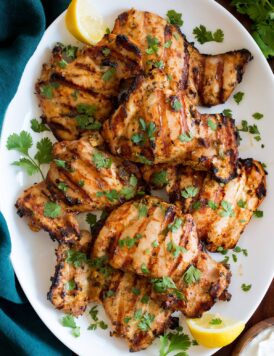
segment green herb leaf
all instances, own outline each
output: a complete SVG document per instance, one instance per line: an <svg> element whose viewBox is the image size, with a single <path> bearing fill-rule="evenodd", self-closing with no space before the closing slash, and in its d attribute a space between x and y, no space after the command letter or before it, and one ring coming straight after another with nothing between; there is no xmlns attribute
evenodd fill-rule
<svg viewBox="0 0 274 356"><path fill-rule="evenodd" d="M22 168L26 171L29 176L31 176L39 171L38 167L29 159L27 158L22 158L18 161L16 161L12 163L12 165L17 166Z"/></svg>
<svg viewBox="0 0 274 356"><path fill-rule="evenodd" d="M179 137L178 137L181 142L190 142L193 138L194 137L190 134L192 133L188 133L184 132L183 134L179 135Z"/></svg>
<svg viewBox="0 0 274 356"><path fill-rule="evenodd" d="M72 334L74 337L79 337L80 335L80 327L78 326L74 328L73 327Z"/></svg>
<svg viewBox="0 0 274 356"><path fill-rule="evenodd" d="M106 47L102 49L102 52L104 56L108 56L110 53L110 49Z"/></svg>
<svg viewBox="0 0 274 356"><path fill-rule="evenodd" d="M221 203L222 211L219 212L219 215L222 217L231 217L235 216L235 212L233 211L232 206L229 202L225 201L222 201Z"/></svg>
<svg viewBox="0 0 274 356"><path fill-rule="evenodd" d="M142 134L135 133L137 134L133 134L131 138L131 141L134 143L138 145L138 144L143 145L143 144L145 140L144 135Z"/></svg>
<svg viewBox="0 0 274 356"><path fill-rule="evenodd" d="M217 210L218 206L214 201L209 200L208 202L208 206L213 210Z"/></svg>
<svg viewBox="0 0 274 356"><path fill-rule="evenodd" d="M59 67L63 69L66 68L67 64L68 66L68 62L64 59L60 60L58 63Z"/></svg>
<svg viewBox="0 0 274 356"><path fill-rule="evenodd" d="M72 328L76 328L76 324L73 316L71 315L67 315L63 317L61 321L62 322L62 326Z"/></svg>
<svg viewBox="0 0 274 356"><path fill-rule="evenodd" d="M247 202L246 202L241 199L237 202L237 204L240 208L245 209L246 208Z"/></svg>
<svg viewBox="0 0 274 356"><path fill-rule="evenodd" d="M27 155L29 150L32 146L33 142L31 137L29 133L25 131L21 131L19 135L14 133L9 136L7 140L7 144L6 146L8 150L15 150L23 154Z"/></svg>
<svg viewBox="0 0 274 356"><path fill-rule="evenodd" d="M180 101L176 98L176 97L172 99L171 102L171 107L172 107L174 111L178 112L182 109L182 105Z"/></svg>
<svg viewBox="0 0 274 356"><path fill-rule="evenodd" d="M142 263L141 268L142 273L147 274L151 273L150 272L147 267L144 263Z"/></svg>
<svg viewBox="0 0 274 356"><path fill-rule="evenodd" d="M242 101L245 94L242 92L237 92L237 93L233 95L233 97L236 103L238 104Z"/></svg>
<svg viewBox="0 0 274 356"><path fill-rule="evenodd" d="M98 321L98 310L97 306L93 306L90 310L89 313L91 317L94 321Z"/></svg>
<svg viewBox="0 0 274 356"><path fill-rule="evenodd" d="M71 249L67 251L67 253L66 262L73 265L75 267L80 267L84 265L88 261L87 258L86 254L82 252L75 250Z"/></svg>
<svg viewBox="0 0 274 356"><path fill-rule="evenodd" d="M193 34L196 39L200 44L204 44L204 43L213 41L218 42L223 42L224 38L224 34L222 30L221 29L217 29L215 32L209 31L208 31L204 25L200 25L200 26L195 27L193 31Z"/></svg>
<svg viewBox="0 0 274 356"><path fill-rule="evenodd" d="M170 48L172 44L172 40L168 40L168 41L164 43L164 48Z"/></svg>
<svg viewBox="0 0 274 356"><path fill-rule="evenodd" d="M214 318L208 323L211 325L218 325L222 324L222 320L219 318Z"/></svg>
<svg viewBox="0 0 274 356"><path fill-rule="evenodd" d="M191 186L186 187L182 192L181 190L181 193L182 197L186 199L189 198L195 197L198 193L199 189L197 187Z"/></svg>
<svg viewBox="0 0 274 356"><path fill-rule="evenodd" d="M253 216L255 216L257 218L262 218L263 216L263 211L257 210L253 212Z"/></svg>
<svg viewBox="0 0 274 356"><path fill-rule="evenodd" d="M61 182L57 184L58 189L64 192L66 192L68 188L68 186L63 182Z"/></svg>
<svg viewBox="0 0 274 356"><path fill-rule="evenodd" d="M71 291L75 289L76 285L74 280L72 280L68 281L65 285L65 289L68 291Z"/></svg>
<svg viewBox="0 0 274 356"><path fill-rule="evenodd" d="M42 85L40 88L40 94L44 97L48 99L52 99L53 97L53 93L54 89L58 88L60 85L60 84L56 82L53 82L46 85Z"/></svg>
<svg viewBox="0 0 274 356"><path fill-rule="evenodd" d="M201 277L201 271L192 265L191 265L184 274L183 277L184 280L187 285L189 285L199 281Z"/></svg>
<svg viewBox="0 0 274 356"><path fill-rule="evenodd" d="M153 184L157 186L158 187L162 187L168 184L167 173L167 171L165 170L161 170L161 171L153 173L151 180Z"/></svg>
<svg viewBox="0 0 274 356"><path fill-rule="evenodd" d="M250 285L243 283L241 286L242 290L245 292L249 291L251 289L252 285L253 284L248 284Z"/></svg>
<svg viewBox="0 0 274 356"><path fill-rule="evenodd" d="M156 68L163 69L164 67L164 63L161 59L160 61L156 61L155 60L154 65Z"/></svg>
<svg viewBox="0 0 274 356"><path fill-rule="evenodd" d="M258 120L262 119L264 115L258 112L257 112L252 115L254 119Z"/></svg>
<svg viewBox="0 0 274 356"><path fill-rule="evenodd" d="M102 79L105 81L110 81L113 77L116 72L116 69L112 67L112 68L109 69L103 74Z"/></svg>
<svg viewBox="0 0 274 356"><path fill-rule="evenodd" d="M168 19L168 22L171 24L179 26L179 27L183 25L182 14L177 12L174 10L169 10L166 15Z"/></svg>
<svg viewBox="0 0 274 356"><path fill-rule="evenodd" d="M148 48L147 50L146 48L146 53L150 55L153 54L157 54L159 49L158 44L159 46L159 40L157 38L150 36L152 35L147 35L146 40L147 38Z"/></svg>
<svg viewBox="0 0 274 356"><path fill-rule="evenodd" d="M208 126L214 131L216 131L217 127L217 123L216 123L211 119L209 118L207 122Z"/></svg>
<svg viewBox="0 0 274 356"><path fill-rule="evenodd" d="M110 202L114 202L118 200L119 200L120 197L118 192L115 190L111 190L109 191L98 191L96 194L97 197L100 197L105 196Z"/></svg>
<svg viewBox="0 0 274 356"><path fill-rule="evenodd" d="M97 222L97 216L91 213L88 213L86 217L86 221L92 228Z"/></svg>
<svg viewBox="0 0 274 356"><path fill-rule="evenodd" d="M47 164L51 162L53 157L52 158L52 153L53 145L49 138L46 137L37 142L36 148L37 146L37 152L34 157L38 162L40 166L42 164Z"/></svg>
<svg viewBox="0 0 274 356"><path fill-rule="evenodd" d="M46 131L50 131L47 126L43 123L39 123L37 119L36 120L35 118L31 120L31 128L34 132L39 133Z"/></svg>
<svg viewBox="0 0 274 356"><path fill-rule="evenodd" d="M163 277L161 278L155 278L151 280L152 286L153 284L153 289L158 293L164 293L168 291L170 289L177 289L176 285L170 277Z"/></svg>
<svg viewBox="0 0 274 356"><path fill-rule="evenodd" d="M96 150L96 152L95 150L92 156L92 159L97 169L101 169L103 168L108 169L110 168L112 163L112 159L111 158L106 156L105 154L101 152Z"/></svg>
<svg viewBox="0 0 274 356"><path fill-rule="evenodd" d="M148 304L149 300L150 299L148 295L144 295L141 299L141 303L146 304Z"/></svg>
<svg viewBox="0 0 274 356"><path fill-rule="evenodd" d="M60 207L57 203L51 202L47 202L44 207L44 216L47 217L52 218L56 218L60 216L61 214L61 205Z"/></svg>
<svg viewBox="0 0 274 356"><path fill-rule="evenodd" d="M232 118L232 113L231 109L224 109L223 111L223 115L227 117Z"/></svg>
<svg viewBox="0 0 274 356"><path fill-rule="evenodd" d="M138 216L139 218L144 217L148 216L147 215L148 210L146 205L145 205L141 203L140 203L138 207Z"/></svg>
<svg viewBox="0 0 274 356"><path fill-rule="evenodd" d="M179 229L183 222L181 218L179 218L175 217L174 221L168 225L168 230L172 232L173 233L177 231Z"/></svg>
<svg viewBox="0 0 274 356"><path fill-rule="evenodd" d="M155 316L154 315L149 313L145 312L140 321L138 324L138 328L143 331L148 331L150 329L152 321L153 322L155 318Z"/></svg>

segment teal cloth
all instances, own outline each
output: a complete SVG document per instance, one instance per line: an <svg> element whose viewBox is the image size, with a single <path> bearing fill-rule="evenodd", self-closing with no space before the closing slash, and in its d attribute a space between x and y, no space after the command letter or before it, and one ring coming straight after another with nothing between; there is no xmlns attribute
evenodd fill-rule
<svg viewBox="0 0 274 356"><path fill-rule="evenodd" d="M1 129L6 108L16 92L23 70L28 60L35 50L47 26L68 6L69 0L0 0L0 119L0 129ZM11 247L9 233L4 218L0 212L0 352L1 356L19 355L24 356L43 356L72 355L71 351L67 348L50 332L37 315L27 300L16 278L9 258Z"/></svg>

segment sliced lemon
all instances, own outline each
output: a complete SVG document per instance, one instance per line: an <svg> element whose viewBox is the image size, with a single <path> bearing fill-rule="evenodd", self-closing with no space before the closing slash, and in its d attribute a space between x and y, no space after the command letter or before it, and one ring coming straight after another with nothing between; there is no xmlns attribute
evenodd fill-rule
<svg viewBox="0 0 274 356"><path fill-rule="evenodd" d="M89 44L94 44L98 42L103 36L105 32L106 26L104 26L103 19L101 15L97 11L93 5L91 0L72 0L67 10L66 17L66 25L71 34L75 37L80 41Z"/></svg>
<svg viewBox="0 0 274 356"><path fill-rule="evenodd" d="M227 345L234 341L240 334L244 330L245 324L241 321L235 321L231 319L221 317L220 315L216 314L205 313L202 318L196 319L187 319L186 321L190 331L192 335L199 344L209 348L213 348L222 347Z"/></svg>

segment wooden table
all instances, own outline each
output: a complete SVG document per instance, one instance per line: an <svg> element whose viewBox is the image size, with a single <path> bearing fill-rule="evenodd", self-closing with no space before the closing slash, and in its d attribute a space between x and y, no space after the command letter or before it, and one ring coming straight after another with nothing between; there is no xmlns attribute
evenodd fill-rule
<svg viewBox="0 0 274 356"><path fill-rule="evenodd" d="M270 317L274 317L274 278L265 296L257 309L253 315L248 322L246 326L245 330L249 329L252 326L262 320ZM251 27L251 22L249 18L236 12L235 8L231 6L229 0L215 0L219 3L225 7L229 11L250 31ZM235 340L232 344L225 347L220 350L213 355L216 356L230 356L235 345L240 337ZM268 61L274 73L274 57Z"/></svg>

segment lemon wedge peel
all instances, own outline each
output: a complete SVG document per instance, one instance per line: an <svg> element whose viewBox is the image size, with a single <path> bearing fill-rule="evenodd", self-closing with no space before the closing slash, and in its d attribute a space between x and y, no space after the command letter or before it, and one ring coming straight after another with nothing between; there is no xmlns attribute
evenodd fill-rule
<svg viewBox="0 0 274 356"><path fill-rule="evenodd" d="M202 318L198 319L187 319L186 322L190 331L192 335L199 344L205 347L210 348L218 348L223 347L233 342L241 333L245 329L245 324L241 321L234 321L221 317L218 315L208 314L207 312ZM222 323L215 325L209 324L209 321L218 318L222 319Z"/></svg>
<svg viewBox="0 0 274 356"><path fill-rule="evenodd" d="M72 0L67 10L65 18L67 28L71 33L75 37L80 41L89 44L95 44L102 39L105 33L106 27L103 22L103 18L102 17L93 6L90 0Z"/></svg>

